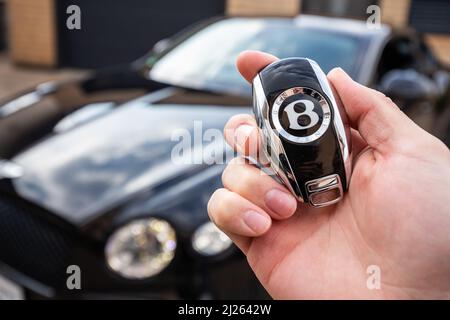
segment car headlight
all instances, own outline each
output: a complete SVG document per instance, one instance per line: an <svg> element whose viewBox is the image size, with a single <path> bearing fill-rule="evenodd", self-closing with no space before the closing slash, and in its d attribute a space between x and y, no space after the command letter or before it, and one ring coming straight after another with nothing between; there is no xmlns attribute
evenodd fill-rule
<svg viewBox="0 0 450 320"><path fill-rule="evenodd" d="M206 256L210 256L218 254L223 252L231 246L232 242L230 238L226 234L219 230L215 224L211 222L207 222L199 227L195 232L192 238L192 245L195 251L201 254Z"/></svg>
<svg viewBox="0 0 450 320"><path fill-rule="evenodd" d="M174 258L176 246L176 239L175 232L168 222L160 219L151 218L133 221L114 232L108 240L106 245L105 252L106 260L109 267L114 271L124 277L132 279L143 279L154 275L162 271Z"/></svg>

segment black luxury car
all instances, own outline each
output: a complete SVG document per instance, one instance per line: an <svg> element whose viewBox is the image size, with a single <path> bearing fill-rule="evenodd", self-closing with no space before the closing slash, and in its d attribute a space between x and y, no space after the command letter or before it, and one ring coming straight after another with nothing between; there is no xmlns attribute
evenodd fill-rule
<svg viewBox="0 0 450 320"><path fill-rule="evenodd" d="M228 118L237 113L251 113L251 88L239 75L235 67L235 59L240 50L251 49L267 51L281 58L297 56L313 58L326 71L339 65L359 82L383 91L400 105L404 111L422 126L448 142L448 93L449 73L435 58L419 35L410 30L398 31L384 25L370 30L364 22L303 15L295 18L219 18L200 23L171 38L160 41L148 55L130 64L93 72L84 78L62 83L46 83L0 104L0 295L17 298L258 298L267 296L248 266L245 258L208 219L206 204L213 191L221 185L221 173L231 152L222 139L213 139L203 134L206 130L221 131ZM190 152L181 156L181 161L174 161L173 156L182 136L189 139ZM74 269L81 272L80 289L69 285ZM214 154L214 161L206 161L208 154Z"/></svg>

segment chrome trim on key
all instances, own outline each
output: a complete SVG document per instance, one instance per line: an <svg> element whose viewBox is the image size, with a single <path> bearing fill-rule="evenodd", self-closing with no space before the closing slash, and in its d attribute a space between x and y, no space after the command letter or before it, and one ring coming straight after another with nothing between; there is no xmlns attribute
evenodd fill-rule
<svg viewBox="0 0 450 320"><path fill-rule="evenodd" d="M281 169L280 164L277 157L271 156L275 152L277 155L286 153L279 137L275 134L270 125L269 118L269 107L259 75L257 75L253 80L254 99L253 100L255 103L253 107L257 123L261 131L261 143L263 144L261 147L267 160L269 160L271 168L275 173L283 182L288 189L295 195L299 201L304 202L304 200L301 194L299 194L300 190L298 183L295 177L291 165L286 157L286 161L288 168ZM290 181L294 182L298 191L297 193L292 186ZM268 154L267 147L268 144L272 154Z"/></svg>
<svg viewBox="0 0 450 320"><path fill-rule="evenodd" d="M305 184L308 194L308 198L310 203L315 207L321 207L330 205L336 203L342 199L343 195L343 188L340 179L339 175L335 174L329 176L323 177L313 180L309 181ZM326 199L326 201L316 201L315 199L325 195L336 195L334 198Z"/></svg>
<svg viewBox="0 0 450 320"><path fill-rule="evenodd" d="M348 119L342 119L342 115L346 115L345 111L341 112L339 109L344 107L339 105L334 97L332 89L329 84L327 77L325 74L315 61L307 59L314 71L316 75L320 85L325 94L327 95L331 102L334 113L333 123L337 136L340 146L342 158L344 165L346 173L346 182L348 187L350 179L351 174L352 160L350 138L350 130L346 131L344 127L344 123L346 123L342 121Z"/></svg>

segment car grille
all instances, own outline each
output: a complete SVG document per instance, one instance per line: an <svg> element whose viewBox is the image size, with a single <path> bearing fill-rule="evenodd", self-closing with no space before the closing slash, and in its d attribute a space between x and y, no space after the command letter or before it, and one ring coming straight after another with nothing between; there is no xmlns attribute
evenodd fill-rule
<svg viewBox="0 0 450 320"><path fill-rule="evenodd" d="M40 209L31 206L0 195L0 260L16 270L44 284L54 287L60 287L65 284L66 270L70 256L70 250L73 240L69 234L41 217L36 211Z"/></svg>

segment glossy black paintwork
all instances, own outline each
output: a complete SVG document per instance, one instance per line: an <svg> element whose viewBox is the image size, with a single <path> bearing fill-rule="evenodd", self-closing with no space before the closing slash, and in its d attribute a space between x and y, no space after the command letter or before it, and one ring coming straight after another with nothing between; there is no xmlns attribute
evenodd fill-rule
<svg viewBox="0 0 450 320"><path fill-rule="evenodd" d="M325 133L320 138L315 141L304 144L296 144L279 137L282 143L296 179L299 185L301 194L303 199L307 199L307 193L305 187L305 183L311 180L326 176L332 174L339 174L345 191L346 187L346 178L345 169L335 129L333 125L334 115L331 108L331 122ZM331 102L322 89L309 63L303 59L293 58L291 59L284 59L273 63L265 68L259 73L264 90L266 95L270 113L276 98L285 90L295 87L304 87L313 89L318 92L327 100L331 107ZM291 182L293 189L297 189L295 182ZM286 163L281 155L280 164Z"/></svg>
<svg viewBox="0 0 450 320"><path fill-rule="evenodd" d="M147 297L161 298L168 297L195 297L207 291L217 297L230 296L222 279L218 277L231 272L239 275L241 291L231 296L247 296L246 290L253 290L258 284L241 255L233 248L222 255L209 259L201 256L192 249L191 242L193 232L208 219L206 205L212 193L221 186L221 174L225 165L185 164L174 164L171 160L171 150L179 141L170 141L174 129L185 129L192 137L192 147L206 146L215 141L204 141L201 135L206 129L214 129L220 134L226 121L234 114L251 112L250 107L238 107L249 105L251 100L176 88L165 88L104 110L92 117L84 119L83 114L96 105L75 108L73 112L59 119L50 130L35 138L35 143L19 149L10 159L24 168L25 175L13 180L0 179L0 195L28 204L35 215L61 229L65 224L74 236L69 262L79 265L84 272L83 281L84 295L96 293L100 296ZM120 226L131 220L150 216L159 217L168 221L176 229L178 242L176 257L169 267L156 277L143 281L132 281L121 278L109 271L104 262L103 247L109 235ZM14 272L10 275L19 283L45 296L53 290L60 297L76 297L78 293L66 291L63 282L55 284L51 290L36 286L19 273ZM199 129L194 123L202 121L201 134L195 138ZM217 141L219 149L226 146L224 141ZM4 271L0 260L0 273ZM224 105L213 104L219 101Z"/></svg>
<svg viewBox="0 0 450 320"><path fill-rule="evenodd" d="M54 89L40 96L37 102L5 118L0 118L0 129L9 134L0 136L0 157L13 161L24 169L24 175L16 179L0 179L0 199L23 205L35 216L73 238L68 264L78 264L83 271L83 298L107 296L169 298L179 297L192 298L207 292L216 297L248 297L263 293L243 257L234 247L222 255L208 259L195 252L191 246L192 235L199 226L208 221L206 206L209 198L216 188L221 187L221 175L224 165L186 164L175 165L170 159L172 147L179 141L171 141L172 128L183 129L193 137L192 146L205 147L216 141L221 154L225 145L224 141L202 140L202 133L209 128L221 133L228 118L237 113L250 113L251 99L201 91L170 87L147 80L132 68L120 67L91 74L80 80L55 84ZM120 278L105 266L104 245L109 235L120 226L131 220L150 216L160 217L168 221L176 230L178 242L175 260L159 275L144 281L132 281ZM64 285L65 270L58 271L52 285L42 280L29 278L30 274L11 269L0 260L0 272L42 297L79 297L78 292L69 292ZM224 284L227 280L222 275L232 273L239 274L239 291L233 290ZM21 124L20 130L8 130L9 125ZM200 135L195 122L201 122Z"/></svg>
<svg viewBox="0 0 450 320"><path fill-rule="evenodd" d="M0 113L0 158L10 158L41 139L51 133L57 123L79 109L99 103L111 103L114 107L132 99L167 86L147 79L140 74L140 70L133 65L126 65L93 72L72 80L57 83L53 82L45 84L50 88L43 92L38 87L25 93L34 97L32 103L12 114L2 117ZM13 100L26 96L24 93L9 100Z"/></svg>
<svg viewBox="0 0 450 320"><path fill-rule="evenodd" d="M14 162L23 167L25 175L13 181L15 191L23 197L34 202L63 217L74 224L83 224L96 215L117 204L144 189L151 189L187 173L193 174L199 171L203 165L199 164L177 165L171 159L172 148L180 142L171 139L174 130L186 129L193 139L195 121L202 121L203 131L214 127L220 133L228 117L243 110L229 108L173 105L151 105L145 102L135 101L114 110L93 121L64 132L50 136L36 145L12 158ZM191 143L202 144L202 140Z"/></svg>

